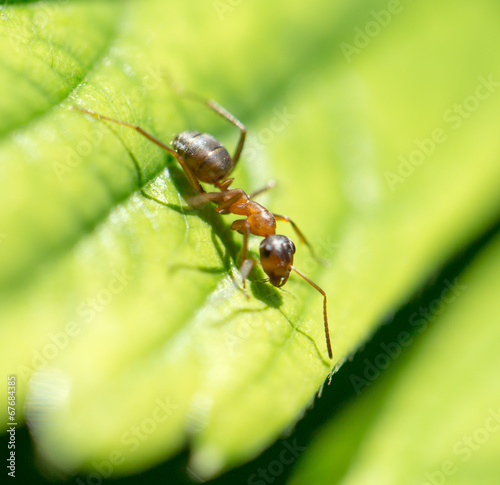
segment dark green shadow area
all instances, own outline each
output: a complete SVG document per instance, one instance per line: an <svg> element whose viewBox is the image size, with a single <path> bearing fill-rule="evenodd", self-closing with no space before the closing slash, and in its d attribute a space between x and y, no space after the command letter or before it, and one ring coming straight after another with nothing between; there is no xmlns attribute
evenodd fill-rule
<svg viewBox="0 0 500 485"><path fill-rule="evenodd" d="M280 308L283 303L283 299L278 289L274 287L269 283L265 283L260 281L263 277L263 272L259 268L260 276L257 281L251 281L250 287L252 294L255 298L260 300L264 302L269 306L273 308ZM255 269L251 272L255 275Z"/></svg>
<svg viewBox="0 0 500 485"><path fill-rule="evenodd" d="M164 202L153 195L146 188L141 191L144 197L170 209L185 215L196 215L213 228L212 242L221 259L224 263L223 267L210 268L190 265L189 263L172 265L170 268L174 270L181 269L189 269L212 273L231 272L231 260L236 266L241 249L241 240L238 244L233 239L234 232L229 227L225 219L215 212L215 206L209 203L199 208L192 208ZM252 270L248 278L251 295L271 308L279 308L283 304L283 300L278 290L268 283L261 282L265 275L257 263ZM196 195L174 158L169 156L168 166L171 180L176 189L186 201L189 197ZM224 249L220 244L219 240L225 243Z"/></svg>

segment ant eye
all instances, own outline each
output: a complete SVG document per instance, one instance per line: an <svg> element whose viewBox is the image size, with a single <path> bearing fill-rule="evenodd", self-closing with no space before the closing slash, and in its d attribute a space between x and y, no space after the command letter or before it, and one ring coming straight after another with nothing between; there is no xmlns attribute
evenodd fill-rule
<svg viewBox="0 0 500 485"><path fill-rule="evenodd" d="M262 257L267 258L270 256L272 249L272 245L268 244L264 246L262 253Z"/></svg>
<svg viewBox="0 0 500 485"><path fill-rule="evenodd" d="M276 236L270 236L262 241L259 247L260 251L260 257L264 259L267 259L276 251L275 244L273 244L273 238Z"/></svg>

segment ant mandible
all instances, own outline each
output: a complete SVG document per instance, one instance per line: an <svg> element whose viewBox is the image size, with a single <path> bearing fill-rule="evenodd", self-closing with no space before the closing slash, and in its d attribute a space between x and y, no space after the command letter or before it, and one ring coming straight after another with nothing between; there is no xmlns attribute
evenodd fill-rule
<svg viewBox="0 0 500 485"><path fill-rule="evenodd" d="M240 130L240 138L233 158L224 147L213 135L196 131L185 131L176 136L171 143L173 148L166 145L139 126L111 118L77 106L71 107L100 120L104 120L131 128L175 157L179 163L192 187L198 192L198 196L189 199L191 205L200 205L207 201L217 204L216 212L223 214L231 213L247 217L236 220L229 227L243 235L241 274L243 282L243 290L247 296L245 282L255 262L248 255L248 236L251 234L265 238L260 245L260 263L271 284L279 288L286 283L292 270L323 295L324 301L323 307L325 336L329 358L333 357L329 333L327 314L327 297L325 292L305 275L293 266L293 256L296 250L294 243L286 236L276 234L276 221L289 222L300 240L308 246L314 256L312 248L295 223L287 216L273 213L252 199L257 195L272 187L272 183L248 195L241 189L229 189L234 178L228 178L238 161L243 148L247 129L240 121L214 100L201 97L172 86L178 94L200 102L228 121ZM199 182L214 185L221 192L206 192Z"/></svg>

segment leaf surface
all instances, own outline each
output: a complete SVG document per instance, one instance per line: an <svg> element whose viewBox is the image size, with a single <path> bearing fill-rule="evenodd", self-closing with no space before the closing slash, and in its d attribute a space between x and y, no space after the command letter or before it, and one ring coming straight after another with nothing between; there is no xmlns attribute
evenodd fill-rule
<svg viewBox="0 0 500 485"><path fill-rule="evenodd" d="M456 9L453 2L408 4L383 32L348 63L342 52L342 42L353 42L356 26L363 26L373 18L359 3L341 5L318 1L316 7L282 2L245 4L224 16L213 5L152 2L52 2L2 8L2 33L14 46L2 52L1 88L11 95L1 100L0 157L0 230L2 234L0 257L0 332L2 368L18 375L18 400L26 405L41 454L62 469L94 469L97 462L119 454L113 471L122 474L144 468L174 453L191 439L193 470L206 477L257 454L297 419L331 370L356 350L397 306L442 262L499 216L499 139L491 128L500 104L496 86L457 128L445 115L490 78L500 79L497 54L488 47L497 36L498 4L486 0ZM247 124L252 134L236 172L236 185L250 191L276 177L279 187L261 199L271 210L291 216L330 265L323 269L299 246L295 264L327 291L335 362L328 361L323 333L321 295L297 277L290 280L283 293L261 282L262 272L252 273L248 302L234 284L240 238L229 230L230 218L217 216L211 207L191 210L186 201L192 192L176 162L132 130L99 122L69 109L74 104L142 126L166 142L183 129L197 129L213 133L231 148L236 142L236 131L201 107L173 97L162 76L166 70L197 92L215 98ZM400 156L407 158L438 129L444 132L424 160L403 176ZM388 171L403 179L393 186ZM442 33L444 18L449 31L446 39ZM293 237L289 227L279 229Z"/></svg>
<svg viewBox="0 0 500 485"><path fill-rule="evenodd" d="M440 296L410 317L411 327L417 330L412 335L405 331L407 337L384 343L384 349L370 364L380 371L380 363L398 359L396 364L388 373L372 383L363 376L351 376L352 382L364 387L363 381L372 386L354 405L345 410L316 437L289 483L295 485L310 483L351 485L383 483L388 485L406 483L446 483L464 485L469 483L494 484L498 482L498 458L500 451L500 392L497 384L500 379L498 346L500 342L499 320L500 314L498 273L500 269L500 240L498 236L456 281L444 281Z"/></svg>

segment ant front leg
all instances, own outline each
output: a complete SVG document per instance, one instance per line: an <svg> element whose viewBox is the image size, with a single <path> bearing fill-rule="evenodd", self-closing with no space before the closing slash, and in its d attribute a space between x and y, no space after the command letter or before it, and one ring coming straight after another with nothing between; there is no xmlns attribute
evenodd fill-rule
<svg viewBox="0 0 500 485"><path fill-rule="evenodd" d="M241 257L242 262L239 270L242 277L243 291L246 297L249 298L246 288L246 281L255 263L254 259L248 258L248 237L250 233L250 224L245 220L235 220L231 225L231 229L237 231L243 235L243 241Z"/></svg>
<svg viewBox="0 0 500 485"><path fill-rule="evenodd" d="M318 262L324 266L326 265L325 261L318 257L315 252L312 246L305 237L298 227L288 216L276 214L273 214L276 220L285 222L290 223L293 229L299 238L301 242L307 245L313 258Z"/></svg>

